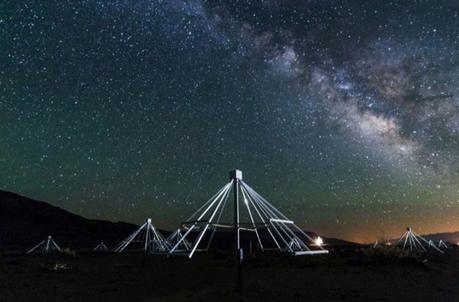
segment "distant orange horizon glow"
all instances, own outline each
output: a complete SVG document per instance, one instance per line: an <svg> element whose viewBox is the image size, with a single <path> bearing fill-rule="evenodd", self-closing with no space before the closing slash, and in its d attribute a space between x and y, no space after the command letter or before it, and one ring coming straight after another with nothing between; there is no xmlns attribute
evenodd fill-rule
<svg viewBox="0 0 459 302"><path fill-rule="evenodd" d="M375 234L375 230L368 230L359 234L342 235L338 234L329 234L321 233L322 236L335 238L352 242L364 244L374 243L375 241L392 240L400 238L406 230L406 226L400 226L399 231L395 230L391 230L390 232L385 232L384 239ZM414 225L411 225L414 231L421 235L429 235L441 233L459 233L459 225L457 227L441 228L441 226L438 226L430 228L418 228ZM458 235L458 241L459 239L459 234Z"/></svg>

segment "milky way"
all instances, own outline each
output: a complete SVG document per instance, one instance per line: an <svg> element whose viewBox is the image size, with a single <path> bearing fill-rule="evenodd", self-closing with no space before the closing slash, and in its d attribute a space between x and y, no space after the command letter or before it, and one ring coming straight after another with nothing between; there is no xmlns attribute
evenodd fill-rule
<svg viewBox="0 0 459 302"><path fill-rule="evenodd" d="M459 228L459 96L459 5L451 1L317 1L313 0L263 1L110 1L7 1L0 4L0 188L44 200L91 218L124 220L138 223L150 215L159 227L172 229L227 180L227 171L235 167L241 168L248 183L303 227L329 235L364 241L380 236L397 236L409 224L421 232L453 231Z"/></svg>

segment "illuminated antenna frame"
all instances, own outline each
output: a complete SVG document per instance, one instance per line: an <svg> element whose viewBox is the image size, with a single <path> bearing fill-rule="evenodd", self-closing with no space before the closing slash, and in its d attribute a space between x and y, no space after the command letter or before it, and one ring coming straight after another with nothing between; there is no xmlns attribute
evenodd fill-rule
<svg viewBox="0 0 459 302"><path fill-rule="evenodd" d="M153 226L151 218L148 218L142 226L120 243L114 248L114 252L121 253L124 251L128 250L128 247L135 244L141 244L141 250L146 253L163 253L169 251L169 246L161 233Z"/></svg>
<svg viewBox="0 0 459 302"><path fill-rule="evenodd" d="M447 249L448 247L448 246L443 240L439 240L438 246L439 248L443 248Z"/></svg>
<svg viewBox="0 0 459 302"><path fill-rule="evenodd" d="M48 238L42 241L35 246L29 250L28 249L27 254L37 253L46 255L47 254L59 253L63 251L62 250L58 245L52 238L52 236L48 236Z"/></svg>
<svg viewBox="0 0 459 302"><path fill-rule="evenodd" d="M304 255L327 254L328 250L319 245L314 245L314 240L254 190L242 180L242 171L234 170L230 172L230 181L224 186L200 208L184 222L176 232L183 232L183 236L171 247L168 254L181 254L192 258L195 252L202 251L208 251L217 229L233 229L235 237L235 247L237 256L242 259L242 251L240 247L240 235L242 231L254 233L262 251L272 250L297 255ZM224 224L220 221L231 191L233 191L234 201L234 217L233 224ZM245 209L250 220L246 222L240 222L240 214L241 208ZM271 249L260 235L262 230L267 232L271 245L275 247ZM202 244L204 236L209 231L210 236L206 244ZM192 244L183 245L184 240L188 240ZM196 237L190 234L195 231ZM310 247L304 242L309 241ZM193 241L188 238L193 237Z"/></svg>
<svg viewBox="0 0 459 302"><path fill-rule="evenodd" d="M109 250L108 248L103 241L99 243L93 250L95 252L108 252Z"/></svg>
<svg viewBox="0 0 459 302"><path fill-rule="evenodd" d="M407 227L406 231L401 237L397 243L398 246L402 245L402 250L407 250L410 252L426 252L430 247L438 252L443 253L443 251L435 245L432 241L428 241L424 238L413 231L411 227ZM403 246L402 244L403 241Z"/></svg>
<svg viewBox="0 0 459 302"><path fill-rule="evenodd" d="M185 238L184 237L182 232L181 229L177 229L177 230L169 235L166 239L166 241L170 247L174 247L177 243L178 245L175 250L177 252L185 252L190 250L192 246L190 242Z"/></svg>

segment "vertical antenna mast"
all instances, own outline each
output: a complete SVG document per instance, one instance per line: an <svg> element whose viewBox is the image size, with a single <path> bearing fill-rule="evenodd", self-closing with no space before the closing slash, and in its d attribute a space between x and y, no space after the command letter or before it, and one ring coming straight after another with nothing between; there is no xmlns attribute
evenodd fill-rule
<svg viewBox="0 0 459 302"><path fill-rule="evenodd" d="M242 291L242 262L243 252L240 246L240 225L239 202L239 190L240 180L242 180L242 171L235 169L229 173L230 180L233 180L234 200L234 222L235 244L235 254L237 269L237 291L240 292Z"/></svg>

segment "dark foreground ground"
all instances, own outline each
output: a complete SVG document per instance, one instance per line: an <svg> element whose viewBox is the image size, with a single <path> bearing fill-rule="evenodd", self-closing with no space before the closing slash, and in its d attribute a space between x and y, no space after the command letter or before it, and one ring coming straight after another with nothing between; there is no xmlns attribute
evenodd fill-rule
<svg viewBox="0 0 459 302"><path fill-rule="evenodd" d="M86 255L51 257L0 256L0 301L182 301L448 301L459 301L459 251L450 251L442 257L430 256L429 260L392 257L365 252L337 253L326 256L302 257L281 257L267 256L247 260L243 273L244 292L240 295L234 294L235 274L231 255L199 255L191 260L184 258L168 258L157 255L145 257L139 254L121 255Z"/></svg>

